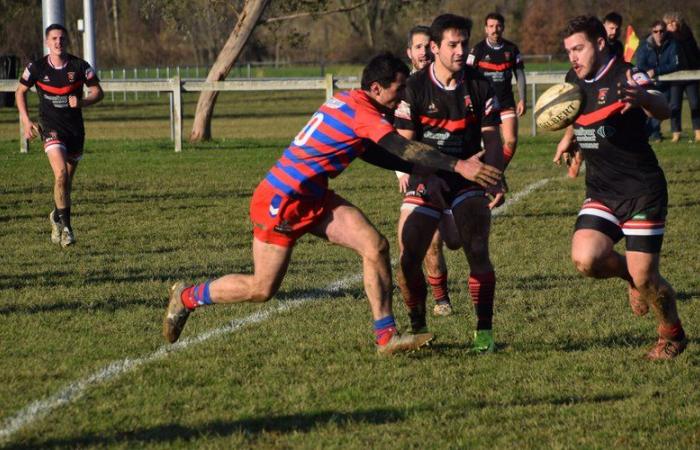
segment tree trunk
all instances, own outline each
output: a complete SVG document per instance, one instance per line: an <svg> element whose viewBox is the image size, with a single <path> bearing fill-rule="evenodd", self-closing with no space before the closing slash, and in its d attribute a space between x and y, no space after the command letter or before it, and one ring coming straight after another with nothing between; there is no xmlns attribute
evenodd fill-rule
<svg viewBox="0 0 700 450"><path fill-rule="evenodd" d="M270 1L271 0L247 0L236 25L230 35L207 76L207 81L219 81L224 80L230 71ZM202 91L199 97L190 138L191 143L211 139L211 120L216 100L218 96L218 91Z"/></svg>

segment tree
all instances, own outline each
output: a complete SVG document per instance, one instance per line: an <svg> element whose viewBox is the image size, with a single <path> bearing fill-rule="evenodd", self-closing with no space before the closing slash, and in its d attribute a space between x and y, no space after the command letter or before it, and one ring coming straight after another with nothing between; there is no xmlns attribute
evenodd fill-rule
<svg viewBox="0 0 700 450"><path fill-rule="evenodd" d="M207 81L219 81L224 80L230 71L268 5L271 0L246 0L242 10L238 17L238 21L218 56L206 78ZM195 142L211 139L211 120L216 100L218 96L218 91L202 91L198 101L192 130L190 136L190 141Z"/></svg>

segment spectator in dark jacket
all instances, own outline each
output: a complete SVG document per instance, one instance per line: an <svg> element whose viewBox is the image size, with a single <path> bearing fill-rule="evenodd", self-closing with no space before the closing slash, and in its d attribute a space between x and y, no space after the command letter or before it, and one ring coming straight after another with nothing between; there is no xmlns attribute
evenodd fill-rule
<svg viewBox="0 0 700 450"><path fill-rule="evenodd" d="M673 142L679 142L681 134L681 116L683 91L685 91L691 111L691 118L695 136L695 142L700 142L700 83L696 80L691 81L680 81L671 83L671 127L673 134ZM678 43L679 70L695 70L700 69L700 50L691 30L677 11L664 14L664 21L669 32Z"/></svg>
<svg viewBox="0 0 700 450"><path fill-rule="evenodd" d="M658 81L658 76L677 71L679 66L678 47L676 41L667 33L665 22L658 20L651 25L651 34L642 43L639 47L636 54L636 66L648 74L650 78L654 79L656 89L664 94L670 104L670 86L668 82L662 82ZM647 120L647 128L649 136L652 141L660 141L662 138L660 127L660 121L652 117Z"/></svg>

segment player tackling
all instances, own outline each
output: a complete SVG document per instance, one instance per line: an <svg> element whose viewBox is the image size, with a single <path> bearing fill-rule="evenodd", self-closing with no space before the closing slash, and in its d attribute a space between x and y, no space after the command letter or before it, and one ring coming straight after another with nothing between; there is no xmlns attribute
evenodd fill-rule
<svg viewBox="0 0 700 450"><path fill-rule="evenodd" d="M586 198L578 216L572 241L572 259L578 271L587 277L602 278L616 277L627 281L629 300L633 313L644 316L651 306L658 320L658 342L645 356L651 360L673 359L687 347L687 340L677 312L675 294L672 286L659 274L659 263L667 211L667 183L646 135L645 124L647 115L663 121L670 116L670 110L663 96L647 88L653 86L648 76L609 52L604 25L595 17L578 16L569 22L564 34L564 43L572 68L566 76L566 81L578 84L584 94L583 108L575 123L567 129L557 149L554 159L556 163L574 148L574 135L587 163L586 180ZM614 250L614 245L624 237L627 246L624 256Z"/></svg>
<svg viewBox="0 0 700 450"><path fill-rule="evenodd" d="M363 258L364 285L374 322L377 351L382 354L414 350L429 342L433 336L429 333L398 335L391 305L392 282L388 242L368 220L358 208L328 188L329 178L335 178L358 156L383 167L408 172L425 171L425 166L453 172L486 186L497 184L501 171L475 158L459 160L436 151L427 145L402 138L385 118L397 105L404 91L409 69L401 60L390 54L381 54L372 59L362 72L361 89L339 93L324 103L290 144L256 189L251 200L250 215L253 226L253 274L230 274L212 281L189 286L179 282L172 286L163 326L164 337L174 343L179 337L191 311L199 307L216 303L265 302L277 292L284 278L296 240L308 232L336 244L352 249Z"/></svg>

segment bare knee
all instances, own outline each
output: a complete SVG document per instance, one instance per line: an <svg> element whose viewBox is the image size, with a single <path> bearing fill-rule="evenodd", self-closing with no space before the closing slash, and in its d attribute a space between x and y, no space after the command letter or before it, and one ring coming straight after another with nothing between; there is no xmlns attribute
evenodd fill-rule
<svg viewBox="0 0 700 450"><path fill-rule="evenodd" d="M260 303L266 302L272 298L276 292L275 288L268 286L256 286L252 288L249 298L251 302Z"/></svg>
<svg viewBox="0 0 700 450"><path fill-rule="evenodd" d="M504 146L511 150L511 151L515 151L517 146L517 139L505 139L504 142Z"/></svg>

